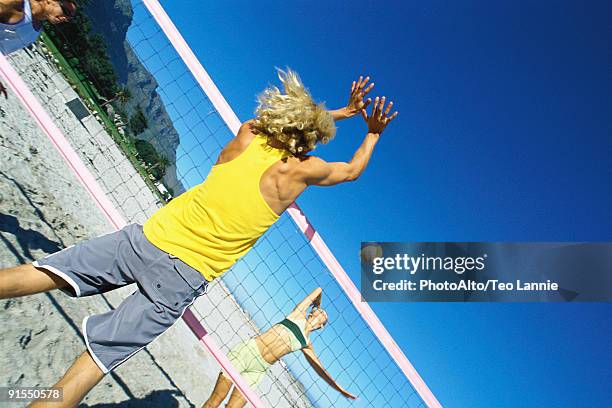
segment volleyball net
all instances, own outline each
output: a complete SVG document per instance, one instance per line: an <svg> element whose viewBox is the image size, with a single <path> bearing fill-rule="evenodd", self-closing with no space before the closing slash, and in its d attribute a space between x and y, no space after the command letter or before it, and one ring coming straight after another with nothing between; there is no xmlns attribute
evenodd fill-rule
<svg viewBox="0 0 612 408"><path fill-rule="evenodd" d="M156 0L121 2L121 18L112 20L113 14L119 12L115 2L84 2L81 12L73 22L62 27L47 27L47 34L33 46L10 57L10 66L0 55L0 70L12 89L56 146L114 227L119 229L127 222L143 223L152 213L174 197L203 181L222 148L237 132L240 122L162 8ZM299 207L294 204L233 268L212 284L207 295L200 297L183 318L241 390L253 407L351 407L355 406L416 407L439 407L438 402L375 315ZM356 401L347 400L318 377L301 353L290 354L273 366L255 389L250 389L231 366L226 355L237 344L264 331L283 318L308 294L317 287L323 288L323 307L330 318L325 329L311 334L312 343L322 363L339 384L360 398Z"/></svg>

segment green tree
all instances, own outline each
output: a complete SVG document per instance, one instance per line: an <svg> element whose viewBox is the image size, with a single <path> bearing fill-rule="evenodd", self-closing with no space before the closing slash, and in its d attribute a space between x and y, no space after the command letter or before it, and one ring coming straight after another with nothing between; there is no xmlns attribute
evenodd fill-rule
<svg viewBox="0 0 612 408"><path fill-rule="evenodd" d="M103 107L115 101L119 101L121 105L122 106L123 106L130 100L132 96L131 92L128 87L124 87L119 89L113 98L105 101L101 106Z"/></svg>
<svg viewBox="0 0 612 408"><path fill-rule="evenodd" d="M150 142L140 139L134 139L134 145L142 162L144 163L148 170L155 180L161 180L166 173L167 169L170 164L170 162L167 157L159 154L154 146Z"/></svg>
<svg viewBox="0 0 612 408"><path fill-rule="evenodd" d="M140 158L148 168L152 166L159 160L159 155L155 148L152 144L147 141L140 139L134 139L134 145L138 153Z"/></svg>
<svg viewBox="0 0 612 408"><path fill-rule="evenodd" d="M147 119L140 105L138 105L135 112L132 115L129 120L129 127L133 135L137 136L144 132L149 126Z"/></svg>
<svg viewBox="0 0 612 408"><path fill-rule="evenodd" d="M168 167L170 163L166 156L159 156L157 160L149 169L151 173L156 180L161 180L166 173Z"/></svg>
<svg viewBox="0 0 612 408"><path fill-rule="evenodd" d="M126 104L132 97L132 94L128 87L124 87L116 94L115 98L119 101L122 106Z"/></svg>

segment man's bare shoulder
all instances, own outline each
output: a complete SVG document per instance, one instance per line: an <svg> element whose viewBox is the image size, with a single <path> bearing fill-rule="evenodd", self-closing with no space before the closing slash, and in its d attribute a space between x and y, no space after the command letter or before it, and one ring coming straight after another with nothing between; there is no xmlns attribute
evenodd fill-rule
<svg viewBox="0 0 612 408"><path fill-rule="evenodd" d="M248 146L255 136L256 132L253 126L253 120L250 120L243 123L240 127L237 133L234 138L229 141L225 148L225 149L234 151L235 150L242 151Z"/></svg>
<svg viewBox="0 0 612 408"><path fill-rule="evenodd" d="M326 163L324 160L316 156L308 155L302 156L293 156L293 160L296 168L307 169L311 169L315 167L320 166Z"/></svg>
<svg viewBox="0 0 612 408"><path fill-rule="evenodd" d="M254 127L253 128L254 122L253 118L243 123L242 124L239 129L236 135L236 139L238 139L241 141L249 141L253 138L256 133L256 131Z"/></svg>
<svg viewBox="0 0 612 408"><path fill-rule="evenodd" d="M255 119L249 119L241 124L240 128L241 132L243 130L247 130L251 131L255 122Z"/></svg>
<svg viewBox="0 0 612 408"><path fill-rule="evenodd" d="M242 153L247 147L253 139L255 137L252 126L252 119L242 124L234 138L231 139L223 148L215 164L222 164L232 160Z"/></svg>
<svg viewBox="0 0 612 408"><path fill-rule="evenodd" d="M324 160L319 157L310 155L306 155L298 158L295 161L294 170L297 175L302 179L307 182L320 175L324 172L326 167L328 163Z"/></svg>

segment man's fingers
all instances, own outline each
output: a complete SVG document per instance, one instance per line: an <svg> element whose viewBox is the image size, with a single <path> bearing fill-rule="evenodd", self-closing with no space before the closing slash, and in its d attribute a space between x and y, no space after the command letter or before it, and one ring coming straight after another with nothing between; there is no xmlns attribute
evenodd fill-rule
<svg viewBox="0 0 612 408"><path fill-rule="evenodd" d="M395 111L389 118L388 116L388 121L390 122L392 120L398 115L398 111Z"/></svg>
<svg viewBox="0 0 612 408"><path fill-rule="evenodd" d="M372 81L368 87L363 90L363 95L365 95L370 92L373 88L374 87L374 83Z"/></svg>
<svg viewBox="0 0 612 408"><path fill-rule="evenodd" d="M373 109L372 112L371 117L375 117L379 114L378 113L379 97L376 97L374 101Z"/></svg>
<svg viewBox="0 0 612 408"><path fill-rule="evenodd" d="M356 87L356 83L354 80L352 83L351 90L351 94L353 93Z"/></svg>
<svg viewBox="0 0 612 408"><path fill-rule="evenodd" d="M365 109L361 109L361 114L365 121L367 122L368 120L367 113Z"/></svg>
<svg viewBox="0 0 612 408"><path fill-rule="evenodd" d="M387 108L386 108L384 113L386 117L389 113L393 105L393 104L392 100L387 106Z"/></svg>
<svg viewBox="0 0 612 408"><path fill-rule="evenodd" d="M363 89L370 79L370 77L368 76L361 82L360 87L360 89Z"/></svg>
<svg viewBox="0 0 612 408"><path fill-rule="evenodd" d="M361 83L363 79L363 76L360 76L357 82L357 88L360 88Z"/></svg>
<svg viewBox="0 0 612 408"><path fill-rule="evenodd" d="M378 112L378 118L381 119L382 119L384 106L386 98L384 95L381 99Z"/></svg>
<svg viewBox="0 0 612 408"><path fill-rule="evenodd" d="M371 98L368 98L364 103L362 108L365 109L369 106L372 101Z"/></svg>

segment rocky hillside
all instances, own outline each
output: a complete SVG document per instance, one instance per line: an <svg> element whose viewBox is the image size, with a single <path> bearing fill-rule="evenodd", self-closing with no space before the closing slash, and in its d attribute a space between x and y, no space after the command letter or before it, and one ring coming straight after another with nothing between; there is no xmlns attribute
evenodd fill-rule
<svg viewBox="0 0 612 408"><path fill-rule="evenodd" d="M130 90L132 97L125 107L130 115L138 105L142 107L150 127L137 137L152 143L157 149L159 153L167 157L171 164L175 162L177 148L180 142L178 134L157 90L158 84L153 76L140 61L125 38L134 14L130 0L108 0L104 1L93 1L88 5L87 12L91 19L93 29L104 37L108 46L108 51L121 84ZM185 191L184 187L177 177L175 165L171 165L167 170L164 180L165 184L174 190L175 195Z"/></svg>

